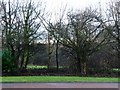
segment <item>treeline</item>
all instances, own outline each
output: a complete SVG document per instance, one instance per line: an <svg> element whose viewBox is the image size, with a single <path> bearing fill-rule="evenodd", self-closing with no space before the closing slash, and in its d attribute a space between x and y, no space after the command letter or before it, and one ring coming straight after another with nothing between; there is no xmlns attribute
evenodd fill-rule
<svg viewBox="0 0 120 90"><path fill-rule="evenodd" d="M45 49L47 53L47 58L48 56L47 63L48 69L50 69L52 61L52 55L54 51L55 63L56 61L57 70L59 70L59 66L60 58L59 54L60 48L64 48L65 52L66 50L67 55L66 57L72 58L70 67L74 68L76 72L79 75L87 75L90 69L94 67L94 69L96 65L100 66L102 68L108 68L109 66L109 62L113 62L117 64L119 63L120 53L120 2L110 2L107 10L105 14L97 9L87 8L84 10L70 11L66 13L65 9L61 12L60 16L53 21L47 18L46 16L45 7L44 9L41 2L36 5L34 2L31 1L28 3L21 4L19 1L13 3L9 2L1 2L0 5L1 10L0 11L1 13L0 22L2 33L2 46L3 52L2 59L3 69L2 67L3 72L7 72L16 71L18 72L23 69L26 69L28 64L30 60L30 58L35 58L35 56L40 50L44 49L44 45L42 48L41 46L36 48L35 46L40 44L35 44L39 41L42 41L46 47ZM101 61L98 59L105 56L104 55L100 55L100 53L104 53L107 58L107 63L104 62L105 58L104 57L100 64L96 63ZM110 55L113 55L115 58L115 62L111 60ZM118 65L115 67L110 67L113 68L119 68Z"/></svg>

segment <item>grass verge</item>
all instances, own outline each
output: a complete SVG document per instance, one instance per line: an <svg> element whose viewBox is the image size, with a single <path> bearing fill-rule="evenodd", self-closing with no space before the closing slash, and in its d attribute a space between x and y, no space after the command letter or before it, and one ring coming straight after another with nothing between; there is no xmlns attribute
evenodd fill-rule
<svg viewBox="0 0 120 90"><path fill-rule="evenodd" d="M118 78L110 78L96 77L84 77L70 76L2 76L4 77L0 77L0 82L4 82L2 83L9 82L118 82Z"/></svg>

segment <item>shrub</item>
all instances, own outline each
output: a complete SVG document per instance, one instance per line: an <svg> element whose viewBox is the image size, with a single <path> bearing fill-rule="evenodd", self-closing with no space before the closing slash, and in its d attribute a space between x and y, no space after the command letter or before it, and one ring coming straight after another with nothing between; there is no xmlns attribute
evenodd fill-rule
<svg viewBox="0 0 120 90"><path fill-rule="evenodd" d="M10 72L15 70L15 66L13 61L13 57L11 57L11 53L9 49L8 51L7 49L3 51L2 56L2 72Z"/></svg>

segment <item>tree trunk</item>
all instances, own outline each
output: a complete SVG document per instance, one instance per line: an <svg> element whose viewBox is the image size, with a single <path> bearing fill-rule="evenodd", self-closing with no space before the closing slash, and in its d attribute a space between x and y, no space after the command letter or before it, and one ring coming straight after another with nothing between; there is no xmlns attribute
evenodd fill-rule
<svg viewBox="0 0 120 90"><path fill-rule="evenodd" d="M51 57L51 48L50 39L50 35L48 31L48 61L47 68L50 69Z"/></svg>
<svg viewBox="0 0 120 90"><path fill-rule="evenodd" d="M87 65L85 61L83 64L83 75L87 75Z"/></svg>
<svg viewBox="0 0 120 90"><path fill-rule="evenodd" d="M21 57L21 62L20 69L23 69L24 57L24 52L23 50Z"/></svg>
<svg viewBox="0 0 120 90"><path fill-rule="evenodd" d="M120 57L120 30L118 26L118 41L117 39L118 43L118 63L119 65L118 65L120 69L120 60L119 61Z"/></svg>
<svg viewBox="0 0 120 90"><path fill-rule="evenodd" d="M58 51L59 45L58 47L59 43L59 40L57 40L56 45L56 63L57 67L56 67L58 71L59 67L59 62L58 55Z"/></svg>
<svg viewBox="0 0 120 90"><path fill-rule="evenodd" d="M118 65L120 69L120 60L119 61L120 57L120 36L117 38L119 38L118 41L118 52L117 50L118 54L118 63L119 65Z"/></svg>
<svg viewBox="0 0 120 90"><path fill-rule="evenodd" d="M83 76L86 76L87 74L87 64L86 59L85 57L84 61L81 62L81 72Z"/></svg>
<svg viewBox="0 0 120 90"><path fill-rule="evenodd" d="M29 51L27 51L27 53L25 65L25 69L26 69L28 64L29 58Z"/></svg>
<svg viewBox="0 0 120 90"><path fill-rule="evenodd" d="M80 75L81 75L81 63L79 55L77 55L77 74Z"/></svg>
<svg viewBox="0 0 120 90"><path fill-rule="evenodd" d="M25 45L25 49L24 56L24 66L22 67L26 68L28 60L28 52L29 54L28 49L28 45Z"/></svg>
<svg viewBox="0 0 120 90"><path fill-rule="evenodd" d="M14 64L16 67L15 55L15 51L12 45L10 45L11 47L11 56Z"/></svg>

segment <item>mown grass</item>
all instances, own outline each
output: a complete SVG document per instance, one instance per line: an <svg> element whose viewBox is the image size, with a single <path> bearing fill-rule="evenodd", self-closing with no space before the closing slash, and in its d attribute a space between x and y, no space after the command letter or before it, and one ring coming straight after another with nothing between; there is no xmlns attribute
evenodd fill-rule
<svg viewBox="0 0 120 90"><path fill-rule="evenodd" d="M28 64L27 69L47 69L47 66L34 65L29 65ZM116 68L113 68L109 71L114 72L120 72L120 69ZM59 66L59 68L69 68L66 66ZM51 66L51 68L56 68L56 66Z"/></svg>
<svg viewBox="0 0 120 90"><path fill-rule="evenodd" d="M116 71L120 72L120 69L118 68L113 68L112 71Z"/></svg>
<svg viewBox="0 0 120 90"><path fill-rule="evenodd" d="M4 77L0 77L0 82L2 78L2 82L5 82L3 83L8 82L118 82L118 78L110 78L96 77L85 77L71 76L2 76Z"/></svg>
<svg viewBox="0 0 120 90"><path fill-rule="evenodd" d="M43 69L43 68L47 69L47 66L43 66L33 65L29 65L28 64L27 69Z"/></svg>
<svg viewBox="0 0 120 90"><path fill-rule="evenodd" d="M29 65L28 64L27 69L47 69L47 66L34 65ZM59 66L59 68L66 68L66 66ZM56 66L51 66L51 68L56 68Z"/></svg>

